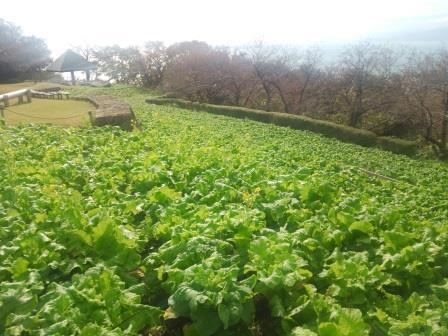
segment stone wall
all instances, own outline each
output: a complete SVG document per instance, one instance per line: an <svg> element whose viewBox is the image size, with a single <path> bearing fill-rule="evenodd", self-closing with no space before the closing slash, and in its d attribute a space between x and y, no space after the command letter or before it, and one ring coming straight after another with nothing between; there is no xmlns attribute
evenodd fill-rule
<svg viewBox="0 0 448 336"><path fill-rule="evenodd" d="M138 126L136 117L130 105L112 96L99 96L90 95L86 96L74 97L72 98L91 102L96 107L96 111L92 115L92 124L95 126L102 126L109 125L118 126L125 130L129 131Z"/></svg>

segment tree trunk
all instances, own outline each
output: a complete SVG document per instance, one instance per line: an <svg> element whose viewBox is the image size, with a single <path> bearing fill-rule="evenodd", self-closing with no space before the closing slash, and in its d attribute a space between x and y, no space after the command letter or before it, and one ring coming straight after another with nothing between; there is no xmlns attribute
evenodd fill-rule
<svg viewBox="0 0 448 336"><path fill-rule="evenodd" d="M242 106L247 107L249 104L251 100L253 94L256 88L255 84L254 86L253 84L252 87L244 100L243 104L242 105Z"/></svg>
<svg viewBox="0 0 448 336"><path fill-rule="evenodd" d="M441 145L441 149L440 147L442 159L448 159L448 91L445 95L444 102L444 108L442 120L441 141L440 139Z"/></svg>
<svg viewBox="0 0 448 336"><path fill-rule="evenodd" d="M268 81L265 77L263 73L259 70L257 66L254 65L255 71L255 73L261 83L262 87L266 94L266 98L267 100L265 108L269 113L272 109L272 94L269 82Z"/></svg>
<svg viewBox="0 0 448 336"><path fill-rule="evenodd" d="M350 116L350 121L349 126L354 127L358 127L358 126L361 121L361 117L363 113L363 111L362 90L360 90L357 94L352 112Z"/></svg>
<svg viewBox="0 0 448 336"><path fill-rule="evenodd" d="M75 79L74 71L71 71L71 79L72 85L75 85L76 84Z"/></svg>
<svg viewBox="0 0 448 336"><path fill-rule="evenodd" d="M352 111L350 115L349 126L353 127L357 127L360 121L360 115L358 110L356 107L356 109Z"/></svg>
<svg viewBox="0 0 448 336"><path fill-rule="evenodd" d="M286 113L290 113L289 105L285 96L281 88L277 83L273 82L272 83L272 84L277 90L281 100L284 107L284 112Z"/></svg>
<svg viewBox="0 0 448 336"><path fill-rule="evenodd" d="M267 100L265 109L269 112L272 110L272 95L270 87L269 89L269 84L268 84L263 81L262 80L262 85L264 90L266 94L266 98Z"/></svg>
<svg viewBox="0 0 448 336"><path fill-rule="evenodd" d="M298 109L299 113L303 113L303 109L302 106L306 90L307 90L310 79L309 75L308 77L307 75L305 82L301 91L300 91L298 103Z"/></svg>
<svg viewBox="0 0 448 336"><path fill-rule="evenodd" d="M242 90L240 86L233 80L232 81L231 85L232 85L234 89L233 94L233 101L234 105L239 106L242 98Z"/></svg>

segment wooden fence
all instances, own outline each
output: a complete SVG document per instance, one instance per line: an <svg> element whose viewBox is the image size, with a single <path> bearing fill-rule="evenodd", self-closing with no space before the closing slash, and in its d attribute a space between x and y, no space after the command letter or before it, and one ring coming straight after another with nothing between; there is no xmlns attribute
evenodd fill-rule
<svg viewBox="0 0 448 336"><path fill-rule="evenodd" d="M32 93L30 89L21 89L23 90L19 90L0 95L0 103L4 103L2 104L5 108L6 107L10 106L10 100L16 98L18 98L18 102L19 104L23 104L25 102L24 98L26 98L26 102L29 103L32 101ZM1 106L0 104L0 108L1 110Z"/></svg>

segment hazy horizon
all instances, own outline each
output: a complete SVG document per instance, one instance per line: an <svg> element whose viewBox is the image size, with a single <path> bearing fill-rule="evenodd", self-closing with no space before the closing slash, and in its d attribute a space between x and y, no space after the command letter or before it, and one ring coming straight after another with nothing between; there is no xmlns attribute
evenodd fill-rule
<svg viewBox="0 0 448 336"><path fill-rule="evenodd" d="M149 40L158 40L170 43L186 40L201 40L214 45L226 45L235 46L262 39L268 43L289 44L332 44L349 43L361 39L411 41L415 35L423 41L430 38L421 33L436 31L432 36L434 41L448 33L448 1L437 0L359 1L354 0L334 1L317 0L312 3L301 1L243 1L229 0L225 4L202 0L184 2L175 0L155 3L150 2L142 3L138 0L98 2L80 0L71 9L59 8L60 2L49 0L42 0L38 2L17 3L10 2L3 4L1 17L21 27L25 34L38 36L45 39L54 57L72 46L86 44L99 46L115 44L123 46L140 45Z"/></svg>

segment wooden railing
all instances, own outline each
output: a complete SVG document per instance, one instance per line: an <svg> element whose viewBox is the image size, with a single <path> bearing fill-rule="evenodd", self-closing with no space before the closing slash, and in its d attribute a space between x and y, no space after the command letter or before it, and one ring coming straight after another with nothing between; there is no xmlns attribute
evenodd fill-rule
<svg viewBox="0 0 448 336"><path fill-rule="evenodd" d="M32 93L30 89L21 89L23 90L19 90L0 95L0 103L3 103L3 106L6 107L10 106L10 99L18 98L18 103L23 105L24 101L25 103L24 98L26 98L26 102L29 103L32 101Z"/></svg>

